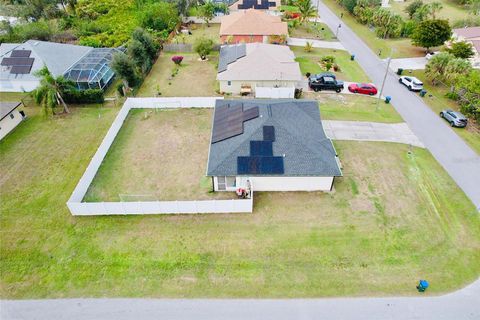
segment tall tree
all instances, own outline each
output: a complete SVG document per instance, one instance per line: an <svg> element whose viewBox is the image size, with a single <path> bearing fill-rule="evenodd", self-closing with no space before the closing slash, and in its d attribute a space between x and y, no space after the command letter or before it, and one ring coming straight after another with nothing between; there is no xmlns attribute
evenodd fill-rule
<svg viewBox="0 0 480 320"><path fill-rule="evenodd" d="M392 38L400 36L403 19L400 16L387 9L383 8L378 8L374 13L372 19L376 29L377 36L378 36L384 39L387 38Z"/></svg>
<svg viewBox="0 0 480 320"><path fill-rule="evenodd" d="M304 22L308 20L308 18L317 16L317 10L315 6L313 5L311 0L297 0L296 2L296 6L297 6L300 13L300 18L301 22Z"/></svg>
<svg viewBox="0 0 480 320"><path fill-rule="evenodd" d="M426 5L428 9L431 19L434 20L436 19L437 15L443 8L443 7L442 3L435 1Z"/></svg>
<svg viewBox="0 0 480 320"><path fill-rule="evenodd" d="M430 48L442 45L446 41L450 39L452 32L451 28L447 20L425 20L417 25L412 35L412 43L416 46L424 47L428 51Z"/></svg>
<svg viewBox="0 0 480 320"><path fill-rule="evenodd" d="M132 35L132 39L139 41L143 46L144 47L146 52L151 60L155 59L158 53L159 46L148 32L141 28L137 28L133 31Z"/></svg>
<svg viewBox="0 0 480 320"><path fill-rule="evenodd" d="M204 20L208 27L210 26L210 22L213 18L215 14L215 6L213 2L209 0L210 1L206 1L203 5L199 7L198 13L201 19L202 18Z"/></svg>
<svg viewBox="0 0 480 320"><path fill-rule="evenodd" d="M408 14L410 19L412 19L414 15L420 8L424 6L424 4L422 0L415 0L409 4L405 9L404 11Z"/></svg>
<svg viewBox="0 0 480 320"><path fill-rule="evenodd" d="M65 89L72 88L73 84L70 82L65 80L62 76L58 77L54 77L50 72L47 67L43 67L43 68L35 72L34 75L40 78L40 84L32 93L35 102L43 107L45 114L48 114L50 110L55 115L55 110L57 106L62 105L64 113L69 113L69 109L62 96L62 94Z"/></svg>
<svg viewBox="0 0 480 320"><path fill-rule="evenodd" d="M445 52L441 52L441 53L434 55L428 62L425 67L425 74L427 78L431 81L434 86L440 81L445 80L444 77L448 63L455 57L449 53Z"/></svg>
<svg viewBox="0 0 480 320"><path fill-rule="evenodd" d="M461 77L469 74L472 69L471 65L466 59L458 58L452 58L448 63L445 69L444 79L451 85L451 91L454 91L456 81Z"/></svg>
<svg viewBox="0 0 480 320"><path fill-rule="evenodd" d="M118 77L123 80L124 94L127 89L135 86L138 84L139 80L138 76L136 72L134 63L126 54L122 53L116 53L113 57L111 65L112 68Z"/></svg>

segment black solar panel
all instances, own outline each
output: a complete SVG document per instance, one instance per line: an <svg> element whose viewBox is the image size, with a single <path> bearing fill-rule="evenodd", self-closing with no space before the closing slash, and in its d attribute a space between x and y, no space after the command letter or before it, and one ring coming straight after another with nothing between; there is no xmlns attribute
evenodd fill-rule
<svg viewBox="0 0 480 320"><path fill-rule="evenodd" d="M272 141L250 141L250 155L253 156L273 156L273 150Z"/></svg>
<svg viewBox="0 0 480 320"><path fill-rule="evenodd" d="M265 157L261 156L251 156L247 157L243 156L239 156L237 159L237 168L238 174L284 174L284 168L283 157L277 157L269 156Z"/></svg>
<svg viewBox="0 0 480 320"><path fill-rule="evenodd" d="M263 140L268 141L275 141L275 130L274 126L263 126Z"/></svg>
<svg viewBox="0 0 480 320"><path fill-rule="evenodd" d="M34 58L16 57L6 57L2 59L1 64L1 65L8 66L30 66L33 64L34 60Z"/></svg>
<svg viewBox="0 0 480 320"><path fill-rule="evenodd" d="M240 104L236 105L230 106L220 106L215 109L212 137L212 143L214 143L239 135L243 133L243 122L258 117L259 113L258 107L256 107L243 111L243 106Z"/></svg>
<svg viewBox="0 0 480 320"><path fill-rule="evenodd" d="M11 57L30 57L31 51L32 50L13 50L10 56Z"/></svg>
<svg viewBox="0 0 480 320"><path fill-rule="evenodd" d="M29 66L12 66L11 70L10 71L11 74L29 74L31 70L32 66L31 65Z"/></svg>

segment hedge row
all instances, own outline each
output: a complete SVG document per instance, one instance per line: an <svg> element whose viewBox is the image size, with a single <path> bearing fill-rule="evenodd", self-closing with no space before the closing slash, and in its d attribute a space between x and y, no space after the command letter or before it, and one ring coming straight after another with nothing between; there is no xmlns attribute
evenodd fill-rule
<svg viewBox="0 0 480 320"><path fill-rule="evenodd" d="M67 90L63 92L63 97L66 103L72 103L77 104L86 103L104 103L104 94L103 90L99 89L88 89L86 90Z"/></svg>

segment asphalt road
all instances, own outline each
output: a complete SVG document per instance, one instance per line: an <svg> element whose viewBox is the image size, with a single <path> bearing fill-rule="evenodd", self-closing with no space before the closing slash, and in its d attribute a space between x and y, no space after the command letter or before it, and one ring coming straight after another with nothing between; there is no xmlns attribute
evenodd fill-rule
<svg viewBox="0 0 480 320"><path fill-rule="evenodd" d="M187 319L204 320L229 320L233 319L264 320L302 319L343 320L408 320L412 319L453 320L469 320L480 319L480 280L461 290L447 295L435 297L415 297L391 298L345 298L323 299L291 299L287 300L251 299L231 299L227 300L217 299L208 300L204 299L72 299L46 300L30 300L0 301L0 320L28 320L33 319L44 320L84 320L91 319L114 320L138 319L147 320ZM412 294L416 291L412 287Z"/></svg>
<svg viewBox="0 0 480 320"><path fill-rule="evenodd" d="M423 143L459 186L471 200L480 212L480 156L473 151L453 130L448 124L429 108L417 94L410 92L398 82L398 77L389 69L382 96L392 96L392 104L414 133ZM355 58L374 83L380 88L387 68L386 63L377 57L375 53L344 23L323 3L319 1L319 13L321 18L332 30L336 31L339 24L342 24L337 36L342 44L350 53L355 54Z"/></svg>

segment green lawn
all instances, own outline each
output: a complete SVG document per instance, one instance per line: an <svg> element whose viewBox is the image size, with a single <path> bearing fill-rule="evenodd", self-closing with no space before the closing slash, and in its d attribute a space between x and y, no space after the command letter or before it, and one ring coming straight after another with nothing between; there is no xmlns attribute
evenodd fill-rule
<svg viewBox="0 0 480 320"><path fill-rule="evenodd" d="M336 63L340 66L341 70L339 72L335 72L339 78L346 81L363 82L369 82L370 80L358 63L350 60L350 56L346 51L340 50L318 48L314 48L311 52L306 52L303 47L297 46L290 46L296 57L295 61L299 62L301 71L305 75L308 71L312 74L323 72L325 71L318 62L319 62L322 56L333 55L336 59Z"/></svg>
<svg viewBox="0 0 480 320"><path fill-rule="evenodd" d="M445 94L450 91L449 87L442 85L432 86L430 81L427 80L423 70L416 70L412 72L412 74L423 81L424 86L428 93L424 99L425 102L437 113L445 109L459 110L459 106L456 102L445 97ZM469 125L465 128L452 128L459 136L463 138L466 143L480 155L480 124L474 122L470 119Z"/></svg>
<svg viewBox="0 0 480 320"><path fill-rule="evenodd" d="M333 193L256 193L254 213L222 215L72 217L65 204L116 114L115 108L73 108L71 115L48 119L27 107L29 119L0 143L0 241L0 294L2 298L133 297L301 297L380 295L417 295L414 284L421 278L429 279L431 285L427 295L455 290L477 279L480 273L480 223L477 211L448 175L426 150L414 148L408 155L409 147L399 144L356 142L335 142L343 167L344 177L337 179Z"/></svg>
<svg viewBox="0 0 480 320"><path fill-rule="evenodd" d="M303 38L319 40L325 40L327 41L334 40L334 35L327 25L323 23L307 22L309 23L301 24L295 28L291 28L289 31L289 36L296 38Z"/></svg>
<svg viewBox="0 0 480 320"><path fill-rule="evenodd" d="M218 59L218 52L214 52L208 57L209 61L201 61L196 53L166 53L162 52L138 91L137 96L144 96L148 97L157 96L214 96L217 86L216 80ZM179 68L170 59L176 55L180 55L185 58ZM175 68L178 68L178 74L172 77Z"/></svg>
<svg viewBox="0 0 480 320"><path fill-rule="evenodd" d="M220 24L211 24L208 28L206 24L191 24L190 29L192 35L187 35L189 34L183 35L181 34L172 39L171 43L185 43L194 44L197 39L201 37L206 37L213 40L216 44L220 43L219 33L220 29Z"/></svg>
<svg viewBox="0 0 480 320"><path fill-rule="evenodd" d="M394 123L399 123L404 121L401 117L390 104L387 104L374 98L360 95L349 95L330 93L332 94L322 94L312 93L310 94L306 94L305 98L313 98L318 100L322 119L329 120L369 121L371 122Z"/></svg>
<svg viewBox="0 0 480 320"><path fill-rule="evenodd" d="M381 57L383 58L388 57L391 53L393 58L413 57L425 55L425 50L411 45L411 40L406 38L396 39L381 39L376 36L374 31L369 29L368 27L357 22L354 17L350 14L334 0L322 0L338 17L342 13L344 14L342 20L364 41L377 55L381 50Z"/></svg>
<svg viewBox="0 0 480 320"><path fill-rule="evenodd" d="M163 200L233 199L237 196L233 193L212 193L211 179L205 176L211 132L213 109L189 109L163 110L135 109L130 112L99 170L83 201L108 201Z"/></svg>
<svg viewBox="0 0 480 320"><path fill-rule="evenodd" d="M424 0L424 3L439 2L443 5L443 9L439 12L438 17L442 19L448 19L452 25L452 23L458 20L465 19L469 13L468 8L457 4L451 0ZM408 18L408 14L405 12L405 8L411 3L407 1L402 2L394 1L390 1L391 9L405 18Z"/></svg>

